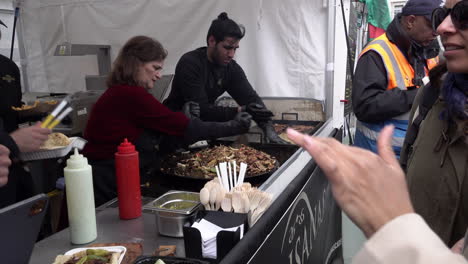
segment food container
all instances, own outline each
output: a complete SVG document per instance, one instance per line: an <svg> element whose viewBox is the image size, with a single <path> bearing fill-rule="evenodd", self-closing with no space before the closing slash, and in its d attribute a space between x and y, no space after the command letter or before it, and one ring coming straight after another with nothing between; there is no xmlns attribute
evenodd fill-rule
<svg viewBox="0 0 468 264"><path fill-rule="evenodd" d="M156 224L160 234L163 235L173 237L183 237L183 227L191 225L195 219L197 210L200 208L201 204L199 200L199 193L182 191L169 191L153 201L145 205L143 209L154 213L156 217Z"/></svg>
<svg viewBox="0 0 468 264"><path fill-rule="evenodd" d="M94 247L76 248L68 251L63 255L72 255L77 253L81 251L84 251L88 249L103 249L112 252L116 252L120 253L120 255L118 259L116 264L120 264L122 261L127 250L126 247L120 246L111 246L107 247Z"/></svg>
<svg viewBox="0 0 468 264"><path fill-rule="evenodd" d="M80 150L84 148L84 147L87 142L85 139L78 137L70 137L70 144L66 146L62 146L56 147L49 149L41 149L37 151L32 152L20 153L20 159L24 161L39 160L43 159L58 158L66 156L74 147Z"/></svg>

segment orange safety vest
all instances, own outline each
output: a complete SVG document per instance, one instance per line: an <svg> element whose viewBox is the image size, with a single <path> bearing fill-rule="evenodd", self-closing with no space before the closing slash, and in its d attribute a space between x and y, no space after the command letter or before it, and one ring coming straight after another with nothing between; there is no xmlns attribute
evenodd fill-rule
<svg viewBox="0 0 468 264"><path fill-rule="evenodd" d="M404 55L397 46L388 39L386 34L383 34L371 42L362 51L360 55L361 56L370 50L372 50L378 53L382 59L387 72L387 78L388 82L387 91L397 87L402 90L406 90L408 87L415 86L413 82L414 76L414 70ZM427 60L426 76L428 75L428 71L437 65L439 61L438 57Z"/></svg>

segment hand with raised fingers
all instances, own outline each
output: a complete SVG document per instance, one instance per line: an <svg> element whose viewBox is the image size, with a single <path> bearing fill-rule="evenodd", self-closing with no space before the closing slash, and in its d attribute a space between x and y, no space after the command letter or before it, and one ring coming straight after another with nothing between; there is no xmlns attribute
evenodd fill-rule
<svg viewBox="0 0 468 264"><path fill-rule="evenodd" d="M333 195L342 209L363 231L367 237L371 236L385 224L395 218L401 215L414 212L411 204L404 174L396 158L391 145L393 126L387 126L381 132L378 139L378 155L363 149L344 145L332 138L318 138L305 135L288 128L288 136L292 141L306 149L326 175L331 184Z"/></svg>
<svg viewBox="0 0 468 264"><path fill-rule="evenodd" d="M10 153L9 149L2 145L0 145L0 187L5 185L8 181L9 167L11 165L11 161L9 157Z"/></svg>

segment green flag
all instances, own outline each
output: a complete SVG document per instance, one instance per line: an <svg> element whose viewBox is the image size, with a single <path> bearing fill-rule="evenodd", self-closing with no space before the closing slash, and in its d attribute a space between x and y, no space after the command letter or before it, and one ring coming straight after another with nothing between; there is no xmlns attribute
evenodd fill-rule
<svg viewBox="0 0 468 264"><path fill-rule="evenodd" d="M391 22L390 11L387 0L358 0L361 2L365 3L367 7L368 13L368 23L374 26L375 27L385 30L390 23Z"/></svg>

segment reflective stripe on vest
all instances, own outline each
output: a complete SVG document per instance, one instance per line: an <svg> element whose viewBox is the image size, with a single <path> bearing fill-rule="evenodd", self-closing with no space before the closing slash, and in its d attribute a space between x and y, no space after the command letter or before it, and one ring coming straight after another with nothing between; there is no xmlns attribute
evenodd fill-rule
<svg viewBox="0 0 468 264"><path fill-rule="evenodd" d="M407 87L414 86L413 80L414 78L414 70L404 55L396 45L388 40L386 34L383 34L367 45L363 50L360 55L361 56L370 50L372 50L379 54L382 59L385 68L387 72L387 82L388 80L387 91L397 87L402 90L406 90ZM438 57L426 61L428 69L431 69L437 65L438 61ZM428 73L426 68L426 77Z"/></svg>
<svg viewBox="0 0 468 264"><path fill-rule="evenodd" d="M392 138L392 147L396 148L400 148L403 146L406 128L409 122L403 120L399 121L394 121L390 120L381 125L365 123L357 120L356 129L360 131L368 140L376 142L379 134L381 130L386 125L392 124L395 126L395 130L394 134Z"/></svg>

